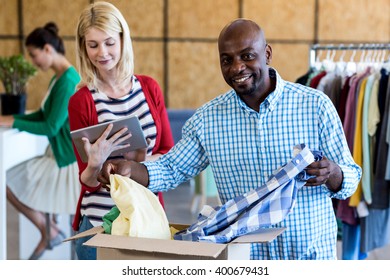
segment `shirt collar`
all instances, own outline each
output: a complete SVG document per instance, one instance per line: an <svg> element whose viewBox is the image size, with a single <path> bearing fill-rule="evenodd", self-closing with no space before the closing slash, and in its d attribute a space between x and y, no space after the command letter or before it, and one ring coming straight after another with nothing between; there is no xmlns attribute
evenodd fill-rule
<svg viewBox="0 0 390 280"><path fill-rule="evenodd" d="M276 70L270 67L269 72L270 78L273 80L277 79L276 80L275 90L269 94L267 98L265 100L265 105L270 111L274 110L278 101L282 95L285 84L285 82L280 76Z"/></svg>

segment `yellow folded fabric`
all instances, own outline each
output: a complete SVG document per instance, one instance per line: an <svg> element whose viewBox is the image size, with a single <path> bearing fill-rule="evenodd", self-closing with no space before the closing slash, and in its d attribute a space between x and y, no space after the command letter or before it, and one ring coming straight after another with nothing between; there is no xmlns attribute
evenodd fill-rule
<svg viewBox="0 0 390 280"><path fill-rule="evenodd" d="M134 237L138 237L162 239L171 239L171 234L169 224L165 212L156 195L146 188L129 178L116 174L112 174L110 177L110 190L111 196L120 211L119 216L113 221L111 233L113 235L124 235Z"/></svg>

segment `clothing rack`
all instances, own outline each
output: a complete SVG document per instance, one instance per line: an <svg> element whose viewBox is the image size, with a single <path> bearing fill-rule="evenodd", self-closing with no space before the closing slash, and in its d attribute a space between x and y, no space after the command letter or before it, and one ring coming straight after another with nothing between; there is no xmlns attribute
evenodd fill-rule
<svg viewBox="0 0 390 280"><path fill-rule="evenodd" d="M390 43L383 43L373 44L363 43L361 44L351 44L347 45L343 44L329 44L325 45L317 44L311 45L310 49L309 58L309 65L313 66L316 61L317 57L317 52L325 50L328 51L332 50L336 51L341 50L347 51L348 50L356 50L354 51L363 50L390 50Z"/></svg>
<svg viewBox="0 0 390 280"><path fill-rule="evenodd" d="M387 144L383 135L387 135L387 124L389 108L386 101L387 89L387 79L380 79L388 75L388 71L378 71L374 74L366 66L371 66L376 70L382 69L383 65L388 70L390 59L390 43L363 44L315 44L310 47L309 61L310 71L305 74L308 78L313 72L316 77L329 77L339 82L333 84L329 83L327 87L322 85L321 89L331 98L337 108L349 143L353 142L355 138L355 128L351 129L352 125L357 125L357 111L361 112L359 121L368 116L368 110L363 113L363 104L357 101L367 100L364 95L368 94L366 89L360 93L360 88L365 78L367 86L369 78L373 82L376 78L378 83L377 96L378 104L384 105L381 110L378 105L378 110L384 111L379 114L381 129L375 136L377 140L374 146L356 145L361 151L362 159L360 164L366 174L371 174L368 180L362 179L362 198L371 206L367 210L368 216L361 215L365 222L358 222L356 216L359 212L358 207L350 206L348 200L337 201L337 216L343 224L342 229L342 259L364 259L369 251L390 244L390 221L389 217L390 209L386 208L388 195L385 191L389 190L387 180L378 172L374 175L371 169L372 165L384 162L386 167L387 159ZM344 77L353 78L355 84L353 88L348 81L346 88L343 83L347 81L335 72L333 77L328 72L328 68L336 67L340 61L341 68L335 68L343 71ZM368 185L376 189L369 196L369 202L365 197L363 183L366 187L366 193L370 191ZM364 158L370 158L376 153L376 159L365 163ZM349 61L344 61L344 56L347 52L351 54ZM353 112L354 117L346 121L346 116ZM356 52L360 54L360 61L354 59ZM326 57L322 60L321 55L322 51L326 52ZM358 72L359 66L365 67L365 71ZM379 84L382 85L382 94L379 94ZM354 71L348 69L348 65L354 66ZM363 136L363 124L359 137ZM348 111L347 106L356 108ZM334 60L337 51L338 61ZM364 137L367 141L370 142L369 137ZM344 88L351 93L343 92ZM333 95L334 87L338 87ZM369 98L375 95L369 93ZM349 100L354 101L346 105ZM357 99L363 96L365 99ZM320 76L325 72L325 76ZM350 88L355 89L350 92ZM382 197L387 200L382 201ZM357 200L355 196L355 205Z"/></svg>

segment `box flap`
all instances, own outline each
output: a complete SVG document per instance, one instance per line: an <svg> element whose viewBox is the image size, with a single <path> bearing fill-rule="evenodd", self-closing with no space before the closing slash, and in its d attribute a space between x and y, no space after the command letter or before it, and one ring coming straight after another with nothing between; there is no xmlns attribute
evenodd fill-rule
<svg viewBox="0 0 390 280"><path fill-rule="evenodd" d="M120 236L104 234L97 234L87 241L84 245L101 248L123 249L128 250L133 250L142 252L175 254L176 255L204 256L208 257L217 258L226 247L228 244L218 244L206 242L196 242L196 246L192 241L165 240L161 239L139 238L124 236Z"/></svg>
<svg viewBox="0 0 390 280"><path fill-rule="evenodd" d="M79 233L64 240L62 241L64 242L73 240L78 239L83 237L95 235L99 233L103 233L104 232L104 228L100 226L97 226L85 231Z"/></svg>
<svg viewBox="0 0 390 280"><path fill-rule="evenodd" d="M232 243L258 243L269 242L273 240L279 235L287 229L283 227L281 228L263 228L253 232L252 233L241 236L230 242Z"/></svg>
<svg viewBox="0 0 390 280"><path fill-rule="evenodd" d="M171 225L169 226L179 231L187 229L190 225L188 224L177 224L172 223L168 224Z"/></svg>

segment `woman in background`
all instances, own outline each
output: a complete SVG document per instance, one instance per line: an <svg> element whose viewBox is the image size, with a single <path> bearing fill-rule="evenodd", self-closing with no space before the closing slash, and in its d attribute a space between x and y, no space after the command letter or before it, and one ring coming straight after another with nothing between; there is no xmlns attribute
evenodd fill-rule
<svg viewBox="0 0 390 280"><path fill-rule="evenodd" d="M49 84L47 93L42 102L41 108L29 114L0 117L0 125L11 127L34 134L47 136L50 143L44 155L27 161L7 171L7 199L17 210L28 218L38 229L41 235L41 239L29 259L39 259L47 249L51 249L60 244L65 237L64 233L59 229L54 220L50 221L50 231L46 230L46 218L45 213L66 214L73 214L80 190L80 184L78 180L78 168L73 151L67 112L69 98L73 95L80 80L78 73L65 56L65 50L63 40L58 34L58 28L55 23L49 22L43 27L36 28L27 37L25 43L28 53L34 64L43 71L53 70L54 74Z"/></svg>
<svg viewBox="0 0 390 280"><path fill-rule="evenodd" d="M138 115L145 137L149 143L144 155L136 159L136 153L129 153L124 157L141 160L146 159L152 160L169 151L173 144L173 139L161 89L155 80L147 76L134 74L133 50L129 27L121 12L112 4L99 1L88 6L81 14L78 22L76 39L77 47L77 61L82 81L79 86L79 90L71 99L69 103L69 116L71 131L131 115ZM109 126L99 139L93 145L84 137L84 146L88 156L88 162L82 162L76 150L74 148L79 166L79 172L82 188L73 225L74 230L83 231L103 223L102 217L115 205L108 191L98 182L97 177L104 162L108 159L110 154L120 143L110 145L110 139L105 139L111 129ZM79 259L96 259L96 249L81 245L90 238L81 238L76 241L76 251ZM160 201L163 205L161 193L159 194Z"/></svg>

